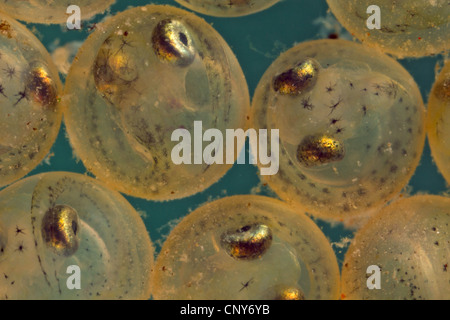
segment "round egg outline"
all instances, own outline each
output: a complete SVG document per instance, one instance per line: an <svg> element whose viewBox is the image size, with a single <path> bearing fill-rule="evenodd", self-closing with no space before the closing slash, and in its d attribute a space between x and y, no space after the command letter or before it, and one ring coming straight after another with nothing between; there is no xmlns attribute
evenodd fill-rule
<svg viewBox="0 0 450 320"><path fill-rule="evenodd" d="M151 294L150 275L154 260L154 249L147 231L141 218L132 206L119 193L109 190L107 186L89 177L80 174L65 172L50 172L29 177L21 180L6 188L0 192L1 209L0 214L0 264L2 271L0 282L0 299L149 299ZM52 229L63 224L63 219L49 221L48 216L52 208L65 207L71 211L67 225L69 232L69 242L61 243L61 237L54 237L55 233L49 234ZM70 266L78 266L79 272L80 289L69 288L70 284L76 283L71 277L73 272L68 271Z"/></svg>
<svg viewBox="0 0 450 320"><path fill-rule="evenodd" d="M57 24L66 23L73 12L74 11L66 13L69 7L75 4L70 0L58 0L58 4L52 3L50 6L47 0L19 1L10 2L6 4L7 0L0 0L0 10L9 14L16 19L23 21L34 23L49 24ZM82 19L88 19L99 13L101 13L108 9L116 0L98 0L94 1L90 0L79 0L75 3L80 9Z"/></svg>
<svg viewBox="0 0 450 320"><path fill-rule="evenodd" d="M185 197L202 191L217 181L231 168L232 164L189 164L175 165L170 157L177 143L171 141L171 134L177 129L188 128L194 140L193 121L202 121L204 130L214 128L221 130L233 128L246 129L250 100L246 81L238 61L222 37L204 20L187 11L169 6L148 5L127 10L118 14L97 27L80 49L67 77L63 102L65 109L65 121L71 144L89 171L118 191L141 198L156 200L170 200ZM169 20L168 36L175 34L174 38L167 42L158 37ZM180 26L186 29L183 37L177 39L176 33ZM180 45L190 49L174 55ZM188 57L191 48L196 53L193 58ZM151 87L158 87L158 92L152 94ZM134 51L140 60L132 61ZM240 151L235 149L235 160ZM193 186L192 178L199 182ZM160 84L163 78L167 85ZM131 22L139 23L136 28ZM140 67L136 61L143 62ZM166 123L169 118L172 124Z"/></svg>
<svg viewBox="0 0 450 320"><path fill-rule="evenodd" d="M329 242L322 232L310 218L279 200L263 196L240 195L223 198L203 205L185 217L171 232L165 242L157 259L152 276L153 292L153 299L240 299L244 300L261 299L339 299L339 290L340 274L336 258ZM224 239L232 231L248 231L256 225L270 230L266 243L262 249L259 245L253 247L253 252L258 251L259 255L245 256L232 253Z"/></svg>
<svg viewBox="0 0 450 320"><path fill-rule="evenodd" d="M279 129L280 142L279 151L279 172L274 175L261 177L282 199L320 218L335 220L342 220L360 215L382 206L406 185L419 163L425 141L425 110L419 89L410 74L395 60L377 51L349 41L328 39L304 42L283 53L265 72L256 89L252 104L251 126L256 129ZM305 81L302 77L308 78L310 73L316 75L316 81ZM283 81L284 86L278 85L277 81ZM294 69L296 73L288 73ZM299 148L305 145L309 148Z"/></svg>
<svg viewBox="0 0 450 320"><path fill-rule="evenodd" d="M327 0L328 5L341 24L353 35L366 45L376 48L399 58L428 56L442 53L450 49L450 21L448 17L450 13L450 9L445 0L430 1L426 0L420 0L404 2L399 1L393 4L392 1L386 0L375 3L369 0L361 1L333 0ZM372 10L368 14L369 8L375 4L380 10L380 29L369 29L367 20L376 12Z"/></svg>
<svg viewBox="0 0 450 320"><path fill-rule="evenodd" d="M448 271L449 232L450 214L448 210L450 206L450 198L436 195L418 195L408 198L404 198L394 202L373 216L362 228L358 230L345 256L341 276L342 298L359 300L364 299L398 300L402 299L448 300L450 296L450 289L448 285L450 278ZM380 269L380 281L375 280L373 271L369 272L367 268L373 265ZM370 279L370 285L380 285L381 289L369 289L367 283Z"/></svg>
<svg viewBox="0 0 450 320"><path fill-rule="evenodd" d="M2 12L0 18L0 40L4 42L2 47L0 63L1 80L0 87L0 97L2 118L1 125L2 137L0 141L0 186L6 185L23 177L36 167L44 158L50 150L58 135L62 119L62 108L59 100L62 94L63 87L56 67L46 49L33 33L20 23Z"/></svg>
<svg viewBox="0 0 450 320"><path fill-rule="evenodd" d="M219 17L238 17L256 13L267 9L279 2L281 0L210 0L192 0L188 1L184 0L174 0L185 7L202 14Z"/></svg>
<svg viewBox="0 0 450 320"><path fill-rule="evenodd" d="M428 103L427 124L427 129L428 137L433 158L437 166L448 184L450 184L450 141L448 137L450 136L450 60L447 60L443 68L437 77L430 94Z"/></svg>

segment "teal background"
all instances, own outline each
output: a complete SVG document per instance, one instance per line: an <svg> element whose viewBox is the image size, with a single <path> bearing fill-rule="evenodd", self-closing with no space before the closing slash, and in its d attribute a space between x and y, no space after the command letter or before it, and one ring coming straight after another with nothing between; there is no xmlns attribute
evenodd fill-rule
<svg viewBox="0 0 450 320"><path fill-rule="evenodd" d="M319 18L326 18L328 7L325 0L284 0L274 6L260 13L238 18L217 18L200 15L216 29L229 44L239 60L247 80L251 97L264 72L280 53L300 42L327 37L330 32L325 32L322 25L314 22ZM260 190L256 193L276 197L269 189L261 187L257 169L251 165L235 165L220 181L203 192L187 198L168 202L153 202L126 196L130 203L141 213L152 240L158 252L169 232L182 217L208 201L231 195L255 193L252 189L259 186ZM82 41L90 35L89 27L106 17L131 7L149 4L168 4L180 7L174 0L117 0L108 13L96 16L92 21L84 21L82 30L74 30L68 31L64 25L47 26L35 24L27 25L51 52L54 48L57 40L61 46L72 41ZM420 193L441 194L447 190L447 186L432 160L429 148L427 144L420 164L407 189L413 194ZM34 170L29 175L50 171L68 171L88 174L82 163L75 159L63 125L57 140L50 152L54 154L50 159L50 163L43 162ZM410 59L400 61L415 78L421 90L425 104L435 77L435 63L442 63L443 58L439 56L430 58ZM332 243L339 242L345 237L353 237L353 232L338 224L315 220ZM333 245L341 266L347 245L340 248ZM348 34L342 29L340 35L345 38Z"/></svg>

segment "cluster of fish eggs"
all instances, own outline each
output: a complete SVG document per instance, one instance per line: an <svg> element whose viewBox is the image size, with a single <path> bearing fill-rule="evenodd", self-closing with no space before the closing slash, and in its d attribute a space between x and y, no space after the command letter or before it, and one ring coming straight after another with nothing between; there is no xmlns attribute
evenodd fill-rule
<svg viewBox="0 0 450 320"><path fill-rule="evenodd" d="M419 164L427 132L435 161L448 183L450 154L449 67L446 63L432 88L427 115L420 91L412 76L388 53L396 57L423 57L448 51L449 7L444 1L413 1L407 6L382 0L378 5L396 24L368 33L365 24L367 1L326 1L340 22L364 44L341 40L321 40L299 43L276 59L259 81L251 105L246 80L236 57L221 35L197 15L174 7L150 5L126 10L98 25L79 50L63 86L48 52L31 32L14 19L40 23L64 23L69 2L61 1L47 9L46 1L0 2L0 9L13 17L0 13L0 123L0 186L12 184L0 192L0 299L244 299L450 299L448 265L450 206L448 196L417 196L395 201ZM230 197L204 204L181 220L165 241L155 262L153 245L141 217L120 193L150 200L172 200L196 194L218 181L232 166L201 163L174 165L170 155L176 144L170 135L177 128L194 135L194 121L202 121L204 129L279 129L278 173L260 178L281 200L263 196L245 195ZM67 172L52 172L21 179L35 168L49 151L56 138L63 113L69 139L76 155L98 180ZM321 230L305 213L334 222L370 215L369 220L358 230L342 265L342 277L330 242ZM200 13L220 17L238 17L277 7L278 0L176 0L180 4ZM87 17L106 10L113 1L85 1L78 3ZM367 267L375 265L381 269L382 287L378 290L369 289ZM79 266L83 280L81 290L69 289L68 279L72 266Z"/></svg>

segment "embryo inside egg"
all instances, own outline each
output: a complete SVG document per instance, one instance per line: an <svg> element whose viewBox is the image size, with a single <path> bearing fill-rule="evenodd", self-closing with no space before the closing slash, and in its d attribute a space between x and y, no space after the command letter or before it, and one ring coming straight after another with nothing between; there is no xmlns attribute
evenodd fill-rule
<svg viewBox="0 0 450 320"><path fill-rule="evenodd" d="M307 216L278 200L260 196L236 196L229 197L206 204L184 218L168 237L159 255L153 276L154 299L213 299L272 300L337 299L339 292L339 271L335 256L328 241L321 231Z"/></svg>
<svg viewBox="0 0 450 320"><path fill-rule="evenodd" d="M202 191L214 183L226 173L232 164L175 164L173 160L173 150L177 144L172 135L178 128L194 135L194 121L201 121L204 128L214 128L219 130L245 128L249 111L249 97L246 81L238 62L225 41L208 23L187 11L167 6L150 6L130 9L110 19L88 39L81 49L67 78L65 92L65 119L70 140L76 153L88 169L112 188L133 196L155 200L166 200L182 198ZM196 157L194 151L187 155L190 160ZM235 150L235 160L240 150Z"/></svg>
<svg viewBox="0 0 450 320"><path fill-rule="evenodd" d="M280 129L280 168L278 174L262 177L281 198L322 218L338 220L364 213L382 206L403 188L414 172L422 153L425 136L424 122L425 112L421 96L417 86L407 71L391 58L359 44L341 40L319 40L300 44L281 55L268 69L257 87L253 101L252 125L256 128Z"/></svg>
<svg viewBox="0 0 450 320"><path fill-rule="evenodd" d="M450 244L449 246L450 199L445 196L417 196L400 200L385 208L370 219L366 226L357 232L354 241L346 255L342 275L342 285L343 297L350 299L434 300L446 300L450 295L450 276L448 270ZM378 289L370 289L367 283L375 281L365 279L373 274L366 269L370 266L377 266L382 271Z"/></svg>
<svg viewBox="0 0 450 320"><path fill-rule="evenodd" d="M41 22L26 25L27 29L0 13L0 299L240 299L295 300L326 299L448 299L448 199L450 132L448 113L448 63L437 76L445 58L438 54L450 44L446 0L383 1L227 0L154 0L76 1L81 10L81 31L66 25L76 17L66 12L70 1L43 0L23 1L0 0L0 10L23 20ZM268 129L270 169L279 162L279 170L271 176L260 154L245 160L260 160L258 169L247 161L215 165L206 163L183 165L173 162L172 152L177 150L171 136L177 129L190 134L188 158L193 161L207 149L194 149L195 139L211 128L226 138L226 129L255 129L259 152L265 139L260 131ZM381 7L381 30L367 30L368 5ZM343 226L359 227L365 219L385 205L384 214L358 231ZM153 3L184 6L202 17L168 6L131 7ZM59 62L65 93L46 50ZM371 280L378 265L381 290L370 290ZM398 60L408 72L382 52L398 57L412 56L425 58ZM429 106L427 129L419 90ZM415 193L441 194L415 200ZM62 126L54 146L64 108L66 125ZM165 308L164 312L181 314L180 308ZM280 146L275 144L274 129L279 130ZM249 108L249 95L255 90L253 108ZM427 131L432 151L423 144ZM311 41L320 38L355 40ZM103 15L92 16L112 4ZM240 154L247 156L255 144ZM302 214L313 214L313 222ZM248 304L239 303L241 312Z"/></svg>
<svg viewBox="0 0 450 320"><path fill-rule="evenodd" d="M59 101L61 95L62 87L57 71L47 51L35 36L21 24L5 14L1 13L0 18L0 187L4 186L23 177L36 167L49 152L58 134L62 117L62 110Z"/></svg>
<svg viewBox="0 0 450 320"><path fill-rule="evenodd" d="M450 7L447 0L423 0L401 1L382 0L376 2L369 0L326 0L332 12L343 26L363 43L400 58L409 57L419 57L428 56L444 52L450 48ZM373 14L378 14L377 19L381 22L377 28L368 28L368 19Z"/></svg>
<svg viewBox="0 0 450 320"><path fill-rule="evenodd" d="M150 295L150 287L149 276L153 261L153 247L141 218L121 195L111 191L91 178L72 173L56 172L29 177L14 184L0 192L0 269L2 273L0 280L0 298L5 299L148 299ZM74 266L81 286L76 291L71 285Z"/></svg>

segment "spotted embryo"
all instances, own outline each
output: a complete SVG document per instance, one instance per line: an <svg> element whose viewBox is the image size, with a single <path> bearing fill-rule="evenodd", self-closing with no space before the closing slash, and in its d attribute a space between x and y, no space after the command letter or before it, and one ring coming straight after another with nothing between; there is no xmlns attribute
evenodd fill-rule
<svg viewBox="0 0 450 320"><path fill-rule="evenodd" d="M252 109L252 128L280 128L280 168L278 174L261 177L282 199L322 218L338 220L366 213L381 207L403 188L414 172L422 153L425 137L425 111L419 89L410 75L399 63L388 57L362 45L342 40L317 40L300 44L284 53L271 65L262 78L255 92Z"/></svg>
<svg viewBox="0 0 450 320"><path fill-rule="evenodd" d="M224 175L233 164L221 164L175 165L171 158L171 151L176 144L171 139L171 134L177 129L184 129L194 134L194 121L202 121L204 127L222 130L236 128L246 129L249 110L249 95L245 78L237 60L221 36L205 21L187 11L167 6L149 6L130 9L110 19L88 39L80 50L67 78L65 90L65 118L70 140L76 153L91 172L117 190L133 196L155 200L166 200L182 198L204 190ZM240 150L235 150L235 160Z"/></svg>

